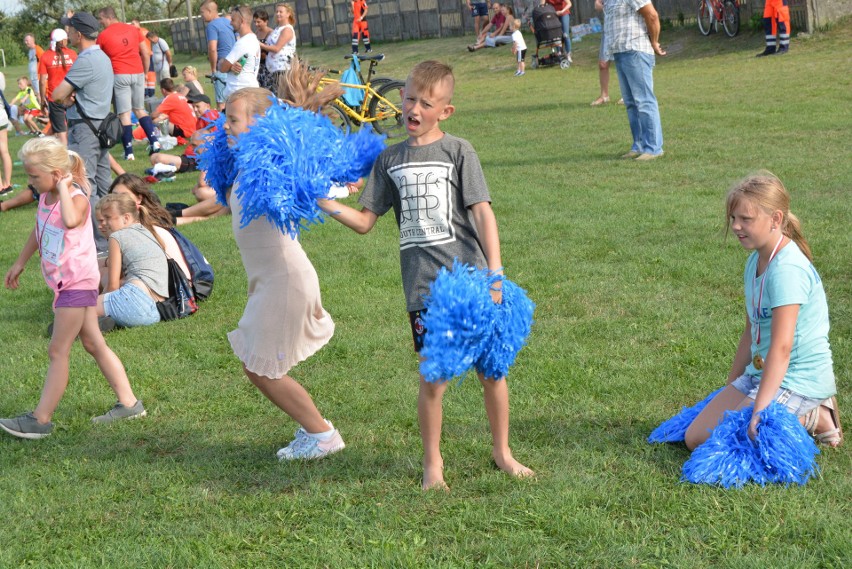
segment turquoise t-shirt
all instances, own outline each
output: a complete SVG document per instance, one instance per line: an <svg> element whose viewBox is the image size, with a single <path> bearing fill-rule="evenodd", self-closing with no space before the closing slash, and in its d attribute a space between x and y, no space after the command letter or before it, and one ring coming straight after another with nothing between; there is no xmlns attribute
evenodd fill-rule
<svg viewBox="0 0 852 569"><path fill-rule="evenodd" d="M759 350L762 358L766 359L771 339L771 326L772 308L795 304L800 305L788 369L781 386L798 394L817 399L825 399L836 393L831 352L828 338L829 328L829 317L825 292L819 275L812 264L793 241L781 249L761 276L755 278L758 255L755 251L747 259L744 279L746 307L752 330L752 355ZM746 367L745 374L761 377L763 373L751 363ZM762 298L758 307L761 283L765 279ZM757 326L760 326L760 346L757 345Z"/></svg>

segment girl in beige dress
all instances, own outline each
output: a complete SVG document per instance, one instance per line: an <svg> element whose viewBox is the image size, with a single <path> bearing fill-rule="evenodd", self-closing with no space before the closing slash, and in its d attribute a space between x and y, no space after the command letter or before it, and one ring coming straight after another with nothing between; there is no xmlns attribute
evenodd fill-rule
<svg viewBox="0 0 852 569"><path fill-rule="evenodd" d="M334 331L334 322L322 306L317 274L297 239L281 232L265 218L255 219L245 227L241 227L241 205L236 191L232 190L229 198L234 233L248 278L248 302L237 329L228 334L228 338L250 381L271 401L301 425L293 441L276 453L280 460L320 458L343 449L345 445L340 433L320 414L308 392L287 373L292 367L312 355L328 342ZM271 104L269 90L257 88L244 88L232 94L227 101L227 121L224 127L230 136L237 137L250 129L256 116L264 113Z"/></svg>

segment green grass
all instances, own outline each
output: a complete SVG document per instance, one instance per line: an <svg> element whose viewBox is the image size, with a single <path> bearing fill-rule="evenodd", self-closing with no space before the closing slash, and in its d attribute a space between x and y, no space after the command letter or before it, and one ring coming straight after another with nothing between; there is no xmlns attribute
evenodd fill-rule
<svg viewBox="0 0 852 569"><path fill-rule="evenodd" d="M850 115L852 23L794 43L789 56L760 60L761 34L702 38L694 29L669 31L662 39L672 53L659 61L655 76L666 142L666 158L645 165L615 159L629 148L629 132L623 107L590 108L598 92L596 36L576 44L573 68L532 70L518 80L507 48L466 53L467 37L383 45L382 74L402 78L413 64L427 57L442 57L456 66L456 111L445 130L470 140L480 155L494 200L508 274L538 303L533 333L511 374L513 450L539 474L535 480L513 481L490 463L490 441L479 387L469 379L446 395L443 448L451 494L420 492L421 451L416 419L416 373L399 277L397 242L392 215L363 237L331 221L303 235L304 247L319 272L324 304L338 325L330 345L292 371L343 433L349 447L337 457L311 464L278 464L273 452L289 440L296 426L246 382L226 340L244 307L246 281L227 218L185 227L216 268L215 292L192 319L108 334L108 342L121 358L150 415L144 420L95 429L88 421L114 401L94 363L78 345L72 354L70 387L56 414L54 435L38 443L0 437L0 567L466 567L493 566L532 567L841 567L850 565L850 446L819 456L822 474L803 487L749 487L735 492L677 482L687 452L680 446L648 446L644 439L658 423L721 384L729 368L743 322L742 269L747 252L723 235L723 195L732 182L752 171L767 167L788 184L827 290L832 320L831 338L841 402L848 409L852 360L852 241ZM0 365L0 416L12 416L35 406L44 377L51 295L32 261L19 291L0 292L4 332ZM0 267L10 266L33 223L33 206L0 215L4 238ZM189 201L189 177L155 187L164 201ZM341 66L341 50L301 49L311 63ZM25 184L23 170L16 166L15 183ZM15 153L24 139L10 140Z"/></svg>

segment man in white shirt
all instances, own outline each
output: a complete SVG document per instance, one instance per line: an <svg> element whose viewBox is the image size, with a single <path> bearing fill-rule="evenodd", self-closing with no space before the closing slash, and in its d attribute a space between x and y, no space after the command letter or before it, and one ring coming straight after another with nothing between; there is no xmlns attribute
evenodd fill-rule
<svg viewBox="0 0 852 569"><path fill-rule="evenodd" d="M238 6L231 9L231 25L240 37L225 58L219 62L219 71L227 73L226 84L224 95L226 99L234 92L242 88L259 86L257 78L260 62L260 43L251 28L253 11L247 6Z"/></svg>

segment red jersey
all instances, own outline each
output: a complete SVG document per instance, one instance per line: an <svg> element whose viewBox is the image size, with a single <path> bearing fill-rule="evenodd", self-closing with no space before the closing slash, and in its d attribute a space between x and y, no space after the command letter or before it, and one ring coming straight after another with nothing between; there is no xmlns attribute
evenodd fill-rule
<svg viewBox="0 0 852 569"><path fill-rule="evenodd" d="M546 0L547 3L554 7L557 12L564 10L566 6L567 2L564 0ZM570 13L570 9L569 11L566 13Z"/></svg>
<svg viewBox="0 0 852 569"><path fill-rule="evenodd" d="M77 57L77 53L67 47L61 49L61 54L57 51L51 50L45 51L39 60L38 71L39 77L47 75L47 82L46 97L48 101L52 101L52 92L64 79Z"/></svg>
<svg viewBox="0 0 852 569"><path fill-rule="evenodd" d="M140 30L129 24L117 22L110 25L100 32L96 42L110 59L115 74L138 74L144 72L140 51Z"/></svg>
<svg viewBox="0 0 852 569"><path fill-rule="evenodd" d="M183 131L184 137L189 138L194 132L196 128L196 120L191 107L185 97L176 93L170 93L157 108L153 115L156 116L163 114L167 115L169 122L178 127Z"/></svg>

